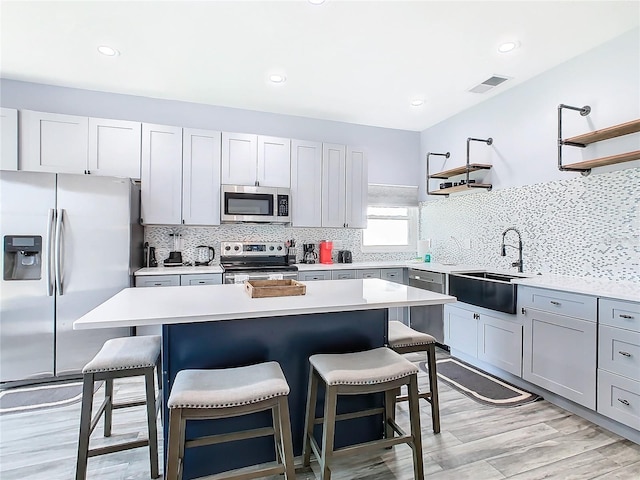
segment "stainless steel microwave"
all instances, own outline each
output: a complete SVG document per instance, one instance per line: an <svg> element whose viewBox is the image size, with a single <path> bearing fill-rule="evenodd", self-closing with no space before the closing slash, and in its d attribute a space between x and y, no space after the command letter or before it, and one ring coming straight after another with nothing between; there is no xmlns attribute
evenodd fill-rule
<svg viewBox="0 0 640 480"><path fill-rule="evenodd" d="M222 185L221 192L221 222L228 223L250 222L271 223L290 223L290 189L269 187L253 186Z"/></svg>

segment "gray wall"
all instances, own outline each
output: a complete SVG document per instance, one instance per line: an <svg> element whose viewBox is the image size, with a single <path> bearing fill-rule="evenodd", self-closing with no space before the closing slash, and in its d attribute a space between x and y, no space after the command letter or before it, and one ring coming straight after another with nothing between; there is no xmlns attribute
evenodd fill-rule
<svg viewBox="0 0 640 480"><path fill-rule="evenodd" d="M491 147L472 141L470 158L472 163L488 163L494 166L486 178L497 189L527 185L577 177L580 173L560 172L557 168L557 106L562 103L575 106L591 105L592 109L590 116L582 117L577 112L567 111L563 112L563 138L640 118L640 29L635 29L623 35L457 115L426 130L421 133L421 171L420 199L426 200L425 189L426 168L424 160L427 152L451 152L451 157L444 163L437 156L430 159L430 170L434 172L464 165L466 158L466 137L486 138L491 136L495 142ZM564 147L565 164L628 151L640 149L640 135L636 134L592 145L585 149ZM621 166L601 167L595 173L639 166L640 162ZM431 188L438 188L438 180L431 183ZM440 197L429 196L429 200Z"/></svg>
<svg viewBox="0 0 640 480"><path fill-rule="evenodd" d="M363 148L367 154L369 162L369 183L408 185L416 185L420 166L420 136L418 132L389 129L300 117L176 101L101 92L0 79L0 103L3 107L107 118L140 121L144 122L234 132L252 133L350 145Z"/></svg>

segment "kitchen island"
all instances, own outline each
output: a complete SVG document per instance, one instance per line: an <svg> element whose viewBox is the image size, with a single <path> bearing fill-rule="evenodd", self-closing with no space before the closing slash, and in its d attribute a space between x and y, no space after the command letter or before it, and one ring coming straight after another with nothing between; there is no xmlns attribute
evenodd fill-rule
<svg viewBox="0 0 640 480"><path fill-rule="evenodd" d="M289 402L295 455L301 454L304 425L304 413L308 375L308 357L316 353L343 353L375 348L387 344L388 307L431 305L454 302L456 298L378 279L359 280L319 281L306 283L306 295L270 298L250 298L242 285L211 285L188 287L129 288L123 290L75 322L73 328L80 329L163 324L163 392L165 405L174 378L178 371L187 368L224 368L274 360L280 364L290 386ZM236 443L187 450L185 479L261 461L267 462L274 459L273 441L267 437ZM199 422L188 427L186 437L268 425L271 420L267 413L212 422ZM336 446L381 436L382 420L372 417L345 421L336 428ZM382 396L356 397L343 398L337 407L340 413L381 404ZM165 443L169 416L164 412ZM323 410L319 401L318 414Z"/></svg>

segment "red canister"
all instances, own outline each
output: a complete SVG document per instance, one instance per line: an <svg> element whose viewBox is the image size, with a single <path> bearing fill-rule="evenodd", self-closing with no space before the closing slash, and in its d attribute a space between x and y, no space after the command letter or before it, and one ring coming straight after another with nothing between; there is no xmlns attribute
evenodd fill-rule
<svg viewBox="0 0 640 480"><path fill-rule="evenodd" d="M332 259L332 255L333 243L329 241L320 241L320 264L331 264L333 263Z"/></svg>

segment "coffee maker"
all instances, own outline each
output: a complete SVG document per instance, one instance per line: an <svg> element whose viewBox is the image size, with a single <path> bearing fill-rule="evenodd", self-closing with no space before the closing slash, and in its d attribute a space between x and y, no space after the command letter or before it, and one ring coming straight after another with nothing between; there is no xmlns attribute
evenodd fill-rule
<svg viewBox="0 0 640 480"><path fill-rule="evenodd" d="M316 251L316 244L303 244L303 258L302 263L313 264L317 263L318 255Z"/></svg>

